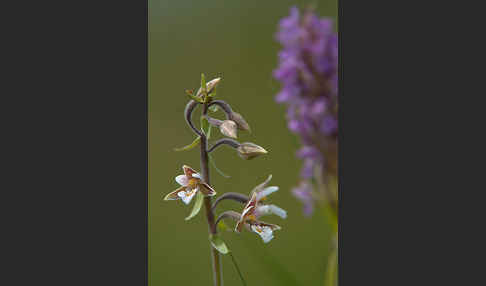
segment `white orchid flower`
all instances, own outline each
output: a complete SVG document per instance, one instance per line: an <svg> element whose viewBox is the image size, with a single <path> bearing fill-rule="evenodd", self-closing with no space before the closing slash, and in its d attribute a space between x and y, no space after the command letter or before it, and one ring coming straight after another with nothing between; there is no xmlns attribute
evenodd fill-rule
<svg viewBox="0 0 486 286"><path fill-rule="evenodd" d="M176 176L175 181L181 185L181 187L165 196L164 200L176 200L181 199L185 204L189 204L198 191L200 191L206 196L213 196L216 194L215 190L202 180L202 176L192 168L185 165L182 167L184 174Z"/></svg>
<svg viewBox="0 0 486 286"><path fill-rule="evenodd" d="M277 192L279 188L276 186L265 187L271 179L273 175L270 175L267 180L253 189L251 193L251 196L244 208L234 230L240 233L243 226L245 226L254 232L260 235L265 243L269 242L273 237L273 231L281 228L279 226L262 222L257 220L260 216L271 214L274 214L285 219L287 216L287 212L283 209L273 204L267 205L262 203L270 193Z"/></svg>

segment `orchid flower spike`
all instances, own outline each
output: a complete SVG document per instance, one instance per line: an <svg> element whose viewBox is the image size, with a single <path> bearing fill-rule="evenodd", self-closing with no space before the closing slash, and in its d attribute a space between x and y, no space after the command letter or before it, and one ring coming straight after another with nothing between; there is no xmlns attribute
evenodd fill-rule
<svg viewBox="0 0 486 286"><path fill-rule="evenodd" d="M176 182L180 184L181 187L170 193L165 196L164 200L176 200L181 199L185 204L189 204L192 199L199 190L206 196L214 196L217 192L205 182L202 180L202 176L189 166L184 165L182 168L184 172L184 175L179 175L175 178Z"/></svg>
<svg viewBox="0 0 486 286"><path fill-rule="evenodd" d="M265 187L271 179L273 175L270 175L265 182L257 186L252 190L250 199L245 206L234 231L240 232L243 226L250 227L251 230L257 233L261 236L265 243L269 241L273 238L273 230L279 230L279 226L266 223L256 220L261 216L270 214L274 214L285 219L287 215L286 211L279 207L273 204L269 205L262 204L268 195L279 190L278 186L273 186Z"/></svg>

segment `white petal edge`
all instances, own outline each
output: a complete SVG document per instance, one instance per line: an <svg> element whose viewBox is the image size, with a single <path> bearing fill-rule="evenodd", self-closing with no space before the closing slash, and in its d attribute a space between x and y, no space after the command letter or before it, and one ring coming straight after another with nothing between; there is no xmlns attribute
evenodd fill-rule
<svg viewBox="0 0 486 286"><path fill-rule="evenodd" d="M287 212L283 209L275 205L269 205L269 212L274 214L284 219L287 217Z"/></svg>
<svg viewBox="0 0 486 286"><path fill-rule="evenodd" d="M241 217L244 217L246 213L252 209L253 207L252 205L251 207L244 209L241 215Z"/></svg>
<svg viewBox="0 0 486 286"><path fill-rule="evenodd" d="M266 226L259 226L251 225L251 229L256 233L260 235L264 243L268 243L270 241L274 238L272 229L270 227ZM261 231L258 231L259 230Z"/></svg>
<svg viewBox="0 0 486 286"><path fill-rule="evenodd" d="M279 190L279 187L275 186L271 186L264 189L257 194L257 201L260 200L264 197L268 196L270 194Z"/></svg>
<svg viewBox="0 0 486 286"><path fill-rule="evenodd" d="M194 173L193 172L192 177L202 179L201 175L198 173Z"/></svg>
<svg viewBox="0 0 486 286"><path fill-rule="evenodd" d="M188 180L186 176L184 175L177 175L175 179L177 183L178 183L182 186L187 186L188 184Z"/></svg>

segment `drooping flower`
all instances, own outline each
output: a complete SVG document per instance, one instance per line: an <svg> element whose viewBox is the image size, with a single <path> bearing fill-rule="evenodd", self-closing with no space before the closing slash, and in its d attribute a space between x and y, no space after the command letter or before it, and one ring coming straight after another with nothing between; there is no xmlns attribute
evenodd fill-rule
<svg viewBox="0 0 486 286"><path fill-rule="evenodd" d="M201 175L189 166L184 165L182 168L184 172L184 174L176 176L175 181L182 186L170 193L165 196L164 200L176 200L181 199L185 204L189 204L192 199L199 190L206 196L214 196L217 192L205 182L202 179Z"/></svg>
<svg viewBox="0 0 486 286"><path fill-rule="evenodd" d="M235 232L240 232L244 225L247 230L252 231L260 235L264 243L268 243L273 237L273 231L282 229L277 225L268 223L261 221L257 220L253 210L254 210L254 202L253 205L245 208L243 212L240 216L240 218L235 228ZM255 200L252 201L255 202Z"/></svg>
<svg viewBox="0 0 486 286"><path fill-rule="evenodd" d="M266 187L266 186L273 176L271 174L264 182L257 186L252 190L250 199L245 206L235 227L235 231L240 232L243 226L245 226L261 236L265 243L270 241L273 237L273 231L281 228L277 225L269 224L264 222L258 221L258 218L264 215L274 214L285 219L287 215L286 211L279 207L272 204L268 205L263 203L268 195L279 190L278 186L272 186Z"/></svg>

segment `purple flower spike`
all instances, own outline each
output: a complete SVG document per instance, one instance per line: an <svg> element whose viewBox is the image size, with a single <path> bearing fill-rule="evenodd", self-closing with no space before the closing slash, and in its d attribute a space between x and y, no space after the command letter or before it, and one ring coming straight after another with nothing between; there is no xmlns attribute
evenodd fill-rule
<svg viewBox="0 0 486 286"><path fill-rule="evenodd" d="M292 190L292 194L299 200L304 204L303 212L305 216L309 216L313 214L314 208L314 200L312 196L312 189L311 185L307 182L301 182L300 185Z"/></svg>
<svg viewBox="0 0 486 286"><path fill-rule="evenodd" d="M296 7L291 7L289 16L281 20L276 38L284 48L278 53L279 65L273 72L273 77L281 83L281 89L275 98L276 102L287 105L287 117L289 130L299 136L301 142L304 146L297 152L297 156L304 160L300 176L307 180L316 176L315 168L319 167L323 172L318 172L321 180L325 182L329 176L337 176L337 158L338 122L337 118L338 72L338 37L333 28L333 21L325 18L321 19L309 9L300 13ZM306 183L293 190L293 194L306 205L304 211L306 215L312 213L314 201L310 195L312 187Z"/></svg>

